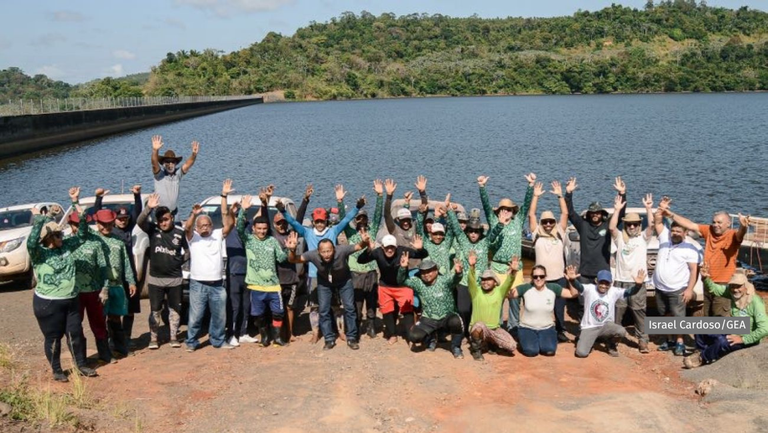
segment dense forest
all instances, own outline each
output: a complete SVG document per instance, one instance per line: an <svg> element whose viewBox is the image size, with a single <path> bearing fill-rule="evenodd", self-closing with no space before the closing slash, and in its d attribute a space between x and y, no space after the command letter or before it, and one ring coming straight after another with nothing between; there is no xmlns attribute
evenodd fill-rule
<svg viewBox="0 0 768 433"><path fill-rule="evenodd" d="M650 0L642 10L615 5L596 12L578 11L573 16L549 18L456 18L440 15L415 14L403 16L346 13L325 23L312 22L289 37L270 32L261 42L229 54L214 50L169 52L152 71L147 82L129 87L152 96L249 94L283 90L287 99L326 99L445 95L609 93L747 91L768 90L768 13L743 7L737 10L708 7L704 1L676 0L655 4ZM99 87L105 94L123 89L113 83Z"/></svg>

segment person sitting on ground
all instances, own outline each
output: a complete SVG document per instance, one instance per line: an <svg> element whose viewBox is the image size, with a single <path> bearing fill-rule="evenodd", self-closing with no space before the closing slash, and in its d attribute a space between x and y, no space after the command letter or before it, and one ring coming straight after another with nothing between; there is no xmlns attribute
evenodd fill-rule
<svg viewBox="0 0 768 433"><path fill-rule="evenodd" d="M517 345L511 335L500 327L500 317L499 312L502 308L503 302L510 292L515 276L519 269L518 258L514 256L510 263L507 276L502 285L495 273L489 269L485 269L480 276L480 284L478 288L476 271L477 265L482 256L474 250L469 250L467 260L469 265L468 290L472 305L471 314L471 322L469 334L470 352L474 360L479 361L483 360L482 348L484 343L492 346L497 350L513 356Z"/></svg>
<svg viewBox="0 0 768 433"><path fill-rule="evenodd" d="M182 167L178 170L177 166L183 157L177 157L172 150L167 150L161 157L158 152L164 144L160 135L156 135L152 137L152 147L153 149L151 158L154 181L154 189L160 198L160 207L167 207L174 216L177 214L178 197L180 188L180 182L183 176L186 175L194 164L199 150L199 144L196 140L192 142L192 153Z"/></svg>
<svg viewBox="0 0 768 433"><path fill-rule="evenodd" d="M735 351L755 346L768 335L768 318L763 300L755 291L753 284L749 282L744 272L735 271L727 287L716 283L712 280L710 266L705 264L701 269L701 276L704 280L705 289L717 296L726 297L730 302L730 316L735 317L750 317L751 328L748 334L737 335L709 334L696 334L695 339L698 352L684 358L684 367L689 368L696 368L702 365L711 363Z"/></svg>
<svg viewBox="0 0 768 433"><path fill-rule="evenodd" d="M634 278L641 269L647 276L647 254L648 242L653 236L654 226L653 217L653 200L651 194L647 194L643 200L648 220L647 229L642 230L642 219L638 213L628 213L623 219L623 230L618 229L619 211L627 205L618 195L614 202L614 213L611 217L609 224L609 229L616 248L616 264L615 287L626 289L630 289L635 286ZM620 297L616 303L615 323L621 326L628 305L632 313L634 320L635 335L638 340L638 346L639 352L644 354L649 353L648 344L649 340L644 328L646 313L646 305L647 291L644 285L637 293L628 297Z"/></svg>
<svg viewBox="0 0 768 433"><path fill-rule="evenodd" d="M456 313L453 294L454 288L460 281L463 272L460 260L455 261L452 274L446 275L440 274L438 265L430 260L424 260L420 263L418 276L408 277L408 267L409 261L408 252L404 251L401 255L400 266L398 273L398 284L412 288L420 298L423 310L422 317L408 330L408 339L412 344L421 343L426 344L427 338L439 331L446 331L452 334L451 343L451 351L455 359L462 359L461 341L463 337L463 326L460 316Z"/></svg>
<svg viewBox="0 0 768 433"><path fill-rule="evenodd" d="M87 224L84 212L80 213L78 235L64 239L59 225L48 216L41 215L40 210L32 207L33 221L32 229L25 243L37 281L34 291L33 302L33 311L45 339L44 346L45 355L52 370L54 381L67 382L68 378L61 366L61 339L66 336L68 345L71 349L77 373L90 377L97 375L96 371L86 365L84 341L76 281L76 267L73 253L85 240ZM79 188L73 187L69 191L73 204L77 203L76 197L79 193Z"/></svg>
<svg viewBox="0 0 768 433"><path fill-rule="evenodd" d="M548 271L547 283L553 283L565 287L567 283L564 275L565 265L565 233L568 223L568 209L562 191L560 181L553 181L551 193L558 197L561 214L559 220L556 219L554 213L548 210L541 213L541 218L537 220L536 212L539 198L544 195L545 191L542 183L536 183L534 187L533 196L528 214L529 228L532 234L532 238L535 254L536 264L544 266ZM564 298L558 297L555 300L555 320L558 342L567 342L568 338L565 334L565 310L566 302Z"/></svg>
<svg viewBox="0 0 768 433"><path fill-rule="evenodd" d="M581 321L581 331L576 347L575 356L581 358L588 357L593 348L595 341L600 338L605 340L608 354L613 357L619 357L617 345L626 334L624 327L614 322L616 302L620 299L629 298L637 294L644 285L646 274L645 269L639 269L635 275L633 287L629 290L612 285L613 279L610 271L606 270L599 271L596 280L596 284L583 284L578 281L573 283L580 294L584 297L585 311Z"/></svg>
<svg viewBox="0 0 768 433"><path fill-rule="evenodd" d="M329 350L336 346L336 336L334 332L331 305L333 292L338 292L344 311L344 328L347 346L353 350L359 349L354 293L351 272L348 262L350 256L354 253L368 248L370 241L368 234L364 229L360 235L360 239L356 244L335 246L330 239L321 239L317 250L310 250L296 257L295 251L298 241L298 234L294 231L287 239L288 260L293 263L314 263L317 269L318 284L317 288L320 319L320 325L325 342L323 350ZM358 208L362 208L365 199L361 198L358 202Z"/></svg>
<svg viewBox="0 0 768 433"><path fill-rule="evenodd" d="M534 357L540 354L546 356L554 356L557 349L557 336L554 321L554 312L555 298L559 296L567 299L578 298L578 293L572 282L577 278L575 268L569 265L566 269L565 276L569 283L568 290L557 284L547 283L547 269L540 265L533 266L531 275L532 283L527 283L514 288L509 297L520 298L522 305L520 316L520 323L518 333L520 350L525 356Z"/></svg>
<svg viewBox="0 0 768 433"><path fill-rule="evenodd" d="M739 250L747 232L751 217L738 214L739 224L739 229L731 229L731 216L726 211L719 211L714 214L711 225L697 224L688 219L670 211L666 213L674 221L685 229L700 235L705 240L704 255L704 263L708 264L713 282L724 286L728 284L736 269ZM731 300L726 297L716 295L712 292L706 291L704 295L703 315L708 316L728 317L731 310Z"/></svg>
<svg viewBox="0 0 768 433"><path fill-rule="evenodd" d="M213 229L213 223L210 217L203 213L203 208L198 204L194 205L191 214L185 222L184 229L189 248L190 259L189 292L189 313L186 346L188 352L192 352L200 347L199 335L206 309L210 312L210 317L208 334L210 343L214 348L231 349L235 347L226 341L226 290L222 278L224 270L223 268L224 240L233 228L232 222L228 215L227 196L232 192L232 179L226 179L223 184L221 195L221 216L223 225L222 229Z"/></svg>

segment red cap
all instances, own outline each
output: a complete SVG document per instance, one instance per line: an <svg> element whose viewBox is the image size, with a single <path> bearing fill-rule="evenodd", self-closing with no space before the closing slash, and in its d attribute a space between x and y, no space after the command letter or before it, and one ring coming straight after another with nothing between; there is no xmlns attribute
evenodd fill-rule
<svg viewBox="0 0 768 433"><path fill-rule="evenodd" d="M72 212L68 217L68 222L77 224L80 222L80 218L78 213L76 212ZM86 215L86 222L90 223L92 219L90 215Z"/></svg>
<svg viewBox="0 0 768 433"><path fill-rule="evenodd" d="M102 223L110 223L115 221L116 217L115 212L109 209L101 209L95 213L94 217L97 222Z"/></svg>
<svg viewBox="0 0 768 433"><path fill-rule="evenodd" d="M328 214L325 208L317 208L312 212L313 221L320 220L322 220L327 221L328 217Z"/></svg>
<svg viewBox="0 0 768 433"><path fill-rule="evenodd" d="M333 207L330 209L331 213L337 214L339 213L339 209L337 207Z"/></svg>

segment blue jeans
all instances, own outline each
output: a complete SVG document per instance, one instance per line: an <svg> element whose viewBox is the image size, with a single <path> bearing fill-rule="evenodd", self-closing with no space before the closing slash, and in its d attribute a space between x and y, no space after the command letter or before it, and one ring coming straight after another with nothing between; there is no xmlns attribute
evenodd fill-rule
<svg viewBox="0 0 768 433"><path fill-rule="evenodd" d="M350 278L342 287L335 289L318 284L317 286L318 296L320 327L326 342L334 342L336 338L333 328L333 315L331 310L332 290L338 290L344 309L344 324L347 341L358 341L358 333L356 321L356 311L354 295L354 289Z"/></svg>
<svg viewBox="0 0 768 433"><path fill-rule="evenodd" d="M522 353L526 356L532 357L540 354L550 356L555 354L557 347L557 334L554 326L543 330L536 330L520 326L518 330L519 346Z"/></svg>
<svg viewBox="0 0 768 433"><path fill-rule="evenodd" d="M696 334L695 339L696 347L700 352L702 360L706 363L711 363L732 352L749 347L742 344L730 345L725 335L717 334Z"/></svg>
<svg viewBox="0 0 768 433"><path fill-rule="evenodd" d="M200 345L198 337L206 307L210 309L211 316L209 328L209 338L211 345L218 348L225 342L226 310L226 291L222 281L202 281L190 280L189 299L188 337L186 341L187 346L197 349Z"/></svg>

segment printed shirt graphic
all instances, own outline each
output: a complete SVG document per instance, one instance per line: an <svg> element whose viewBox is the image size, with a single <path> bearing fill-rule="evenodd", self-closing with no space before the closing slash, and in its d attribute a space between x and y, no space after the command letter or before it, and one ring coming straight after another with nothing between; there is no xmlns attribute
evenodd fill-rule
<svg viewBox="0 0 768 433"><path fill-rule="evenodd" d="M89 228L89 237L96 237L105 244L108 252L106 257L107 261L107 276L110 286L122 286L126 283L130 285L135 285L136 283L133 273L130 266L130 261L125 244L120 238L113 234L105 236Z"/></svg>
<svg viewBox="0 0 768 433"><path fill-rule="evenodd" d="M83 243L73 252L72 256L75 261L76 277L76 287L80 293L98 291L107 286L108 282L106 273L107 263L104 252L107 248L103 244L93 237L89 236L87 240Z"/></svg>
<svg viewBox="0 0 768 433"><path fill-rule="evenodd" d="M245 248L247 261L246 284L250 286L256 286L274 288L274 291L280 291L279 279L277 271L277 263L287 260L287 255L275 238L269 236L260 241L254 234L246 233L245 226L245 212L240 211L237 218L236 228L239 236Z"/></svg>
<svg viewBox="0 0 768 433"><path fill-rule="evenodd" d="M480 187L481 201L489 224L491 228L489 235L490 248L493 255L491 265L491 269L497 273L505 273L508 267L508 262L515 256L521 257L523 228L533 195L533 186L528 186L526 192L524 202L514 218L507 225L503 225L498 222L498 218L494 212L492 207L485 187ZM522 270L523 264L521 260L519 270Z"/></svg>
<svg viewBox="0 0 768 433"><path fill-rule="evenodd" d="M453 293L453 289L461 278L461 274L456 274L452 272L448 275L439 275L431 285L427 286L420 278L415 276L407 278L407 270L401 267L398 271L398 281L404 281L404 285L413 289L420 298L423 309L423 316L430 319L439 320L451 314L455 313L455 303Z"/></svg>
<svg viewBox="0 0 768 433"><path fill-rule="evenodd" d="M582 318L581 325L581 329L593 328L603 326L606 322L614 322L616 301L625 296L626 290L612 286L605 294L600 294L595 284L583 284L583 290L582 295L584 298L585 312Z"/></svg>
<svg viewBox="0 0 768 433"><path fill-rule="evenodd" d="M73 252L83 243L86 224L84 215L81 215L81 222L79 226L79 235L64 239L61 248L50 249L43 246L39 241L40 234L44 225L53 219L40 215L35 215L33 222L33 227L27 239L27 248L37 281L34 293L45 299L70 299L79 295L76 286L76 270Z"/></svg>

